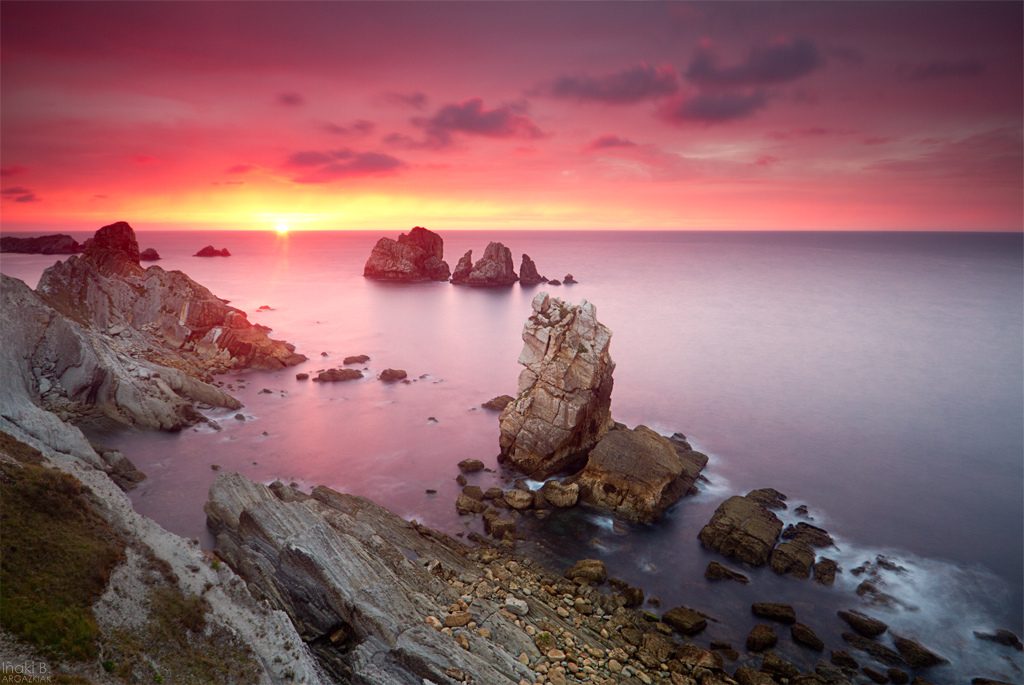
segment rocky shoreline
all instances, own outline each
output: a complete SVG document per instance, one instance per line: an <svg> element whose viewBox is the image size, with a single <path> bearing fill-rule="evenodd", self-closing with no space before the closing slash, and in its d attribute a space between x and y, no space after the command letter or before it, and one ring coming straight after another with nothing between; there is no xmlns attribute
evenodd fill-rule
<svg viewBox="0 0 1024 685"><path fill-rule="evenodd" d="M708 457L693 450L683 434L665 437L641 425L630 429L610 417L613 363L607 349L611 336L586 301L574 306L541 292L524 327L523 369L516 397L496 398L483 406L499 413L501 464L544 484L519 479L509 488L480 489L460 474L459 514L481 517L487 536L470 533L472 545L396 515L369 500L317 486L309 494L278 482L265 486L237 474L219 474L204 510L217 543L212 555L137 514L123 491L143 477L125 456L90 443L76 426L96 420L172 431L205 419L199 409L241 406L213 383L213 374L232 368L281 369L306 359L182 273L141 268L134 233L124 222L102 228L81 255L47 269L38 292L3 276L0 430L4 489L36 477L53 491L46 497L93 512L119 550L88 610L98 628L94 653L78 663L57 652L35 654L59 672L91 682L435 683L735 685L785 683L926 683L927 669L943 666L945 658L858 608L839 612L843 643L825 644L800 606L754 602L750 611L764 622L733 642L693 643L716 617L683 605L661 610L638 589L610 576L602 561L582 558L566 569L546 569L522 553L528 535L519 523L576 505L642 524L656 519L694 490ZM774 512L787 506L785 496L767 487L725 500L699 535L702 545L740 563L830 585L838 572L863 578L856 592L868 602L898 601L886 593L882 575L895 565L884 557L851 570L816 552L834 545L827 531L803 521L785 528ZM428 278L448 269L424 228L385 249L423 252L407 260ZM787 635L818 662L806 672L781 658L773 648ZM708 582L751 582L742 572L712 560L705 574ZM1022 649L1017 635L1001 631L976 637L1007 650ZM511 270L511 253L488 247L503 274ZM5 635L0 656L22 653ZM404 379L405 371L386 369L381 381ZM539 273L525 255L519 277ZM482 461L458 465L469 474L484 469ZM6 508L18 491L4 490ZM224 667L209 666L210 654Z"/></svg>

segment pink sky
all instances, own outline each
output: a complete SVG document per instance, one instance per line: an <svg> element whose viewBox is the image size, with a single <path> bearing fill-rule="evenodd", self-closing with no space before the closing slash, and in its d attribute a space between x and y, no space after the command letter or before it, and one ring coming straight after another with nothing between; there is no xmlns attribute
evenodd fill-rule
<svg viewBox="0 0 1024 685"><path fill-rule="evenodd" d="M568 3L301 2L101 3L4 2L0 7L0 206L4 231L55 227L88 230L122 219L139 228L191 227L373 229L546 228L1024 230L1024 164L1022 160L1024 4L1018 2Z"/></svg>

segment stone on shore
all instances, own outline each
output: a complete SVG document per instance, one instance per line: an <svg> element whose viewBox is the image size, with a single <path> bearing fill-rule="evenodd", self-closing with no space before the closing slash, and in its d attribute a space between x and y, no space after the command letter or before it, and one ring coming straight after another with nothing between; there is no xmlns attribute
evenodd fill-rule
<svg viewBox="0 0 1024 685"><path fill-rule="evenodd" d="M346 369L337 368L325 370L321 372L312 380L316 382L342 382L360 379L364 376L361 371L353 369Z"/></svg>
<svg viewBox="0 0 1024 685"><path fill-rule="evenodd" d="M804 543L812 547L828 547L834 545L834 540L825 530L804 522L798 522L795 526L791 525L787 526L780 537L785 540L791 540Z"/></svg>
<svg viewBox="0 0 1024 685"><path fill-rule="evenodd" d="M758 498L747 496L732 496L718 507L709 523L700 531L698 538L704 546L752 565L759 566L765 563L782 530L782 523L775 514L767 509Z"/></svg>
<svg viewBox="0 0 1024 685"><path fill-rule="evenodd" d="M530 508L534 502L534 496L533 492L526 490L513 489L504 493L504 499L512 509L521 510Z"/></svg>
<svg viewBox="0 0 1024 685"><path fill-rule="evenodd" d="M675 630L687 636L691 636L701 632L707 627L707 621L700 613L693 609L684 606L680 606L671 609L661 616L661 620Z"/></svg>
<svg viewBox="0 0 1024 685"><path fill-rule="evenodd" d="M810 577L815 557L813 549L807 544L796 540L792 540L781 544L772 551L770 557L770 568L777 574L785 574L804 579Z"/></svg>
<svg viewBox="0 0 1024 685"><path fill-rule="evenodd" d="M847 611L838 611L837 615L858 633L869 638L875 638L885 633L888 628L887 624L877 619L868 616L857 610L851 610Z"/></svg>
<svg viewBox="0 0 1024 685"><path fill-rule="evenodd" d="M447 281L450 273L448 264L443 259L443 239L437 234L422 227L415 227L407 234L402 233L397 241L384 237L380 238L374 247L364 267L364 277L379 280L402 282L429 281Z"/></svg>
<svg viewBox="0 0 1024 685"><path fill-rule="evenodd" d="M62 234L53 234L44 236L24 238L12 236L6 236L0 237L0 253L14 253L50 255L57 254L74 254L82 252L85 247L76 242L70 235Z"/></svg>
<svg viewBox="0 0 1024 685"><path fill-rule="evenodd" d="M491 242L485 249L483 257L467 269L467 262L472 262L471 251L466 253L457 266L451 280L452 284L480 287L490 287L509 286L519 280L514 270L511 250L499 242Z"/></svg>
<svg viewBox="0 0 1024 685"><path fill-rule="evenodd" d="M771 648L775 646L778 640L778 636L770 626L765 624L758 624L749 632L746 642L746 647L748 651L755 652L760 652Z"/></svg>
<svg viewBox="0 0 1024 685"><path fill-rule="evenodd" d="M948 662L949 661L925 647L915 640L897 635L894 639L894 644L906 663L913 669L920 669L934 667Z"/></svg>
<svg viewBox="0 0 1024 685"><path fill-rule="evenodd" d="M482 404L481 407L488 410L500 412L504 410L507 405L516 399L509 395L500 395Z"/></svg>
<svg viewBox="0 0 1024 685"><path fill-rule="evenodd" d="M547 282L548 279L540 275L537 270L536 266L532 259L524 253L522 257L522 261L519 276L521 285L526 286L536 285L543 282Z"/></svg>
<svg viewBox="0 0 1024 685"><path fill-rule="evenodd" d="M796 613L791 605L779 603L754 603L751 608L754 615L783 623L793 625L796 621Z"/></svg>
<svg viewBox="0 0 1024 685"><path fill-rule="evenodd" d="M466 473L470 473L480 471L484 469L484 463L477 459L470 459L461 460L457 465L460 470Z"/></svg>
<svg viewBox="0 0 1024 685"><path fill-rule="evenodd" d="M834 583L836 575L839 570L837 562L828 558L822 557L817 560L813 566L813 571L814 581L823 585L829 586Z"/></svg>
<svg viewBox="0 0 1024 685"><path fill-rule="evenodd" d="M566 571L564 575L568 579L586 584L591 583L598 585L604 584L607 579L607 568L603 561L591 559L584 559L576 562L573 567Z"/></svg>
<svg viewBox="0 0 1024 685"><path fill-rule="evenodd" d="M707 461L706 455L692 451L681 451L668 439L642 425L633 430L623 428L608 431L590 453L585 468L571 480L580 486L580 499L596 507L607 510L624 519L640 522L650 522L658 518L684 495L689 492Z"/></svg>
<svg viewBox="0 0 1024 685"><path fill-rule="evenodd" d="M201 249L193 256L200 257L227 257L231 256L230 252L225 248L219 250L215 249L211 244Z"/></svg>
<svg viewBox="0 0 1024 685"><path fill-rule="evenodd" d="M791 625L791 635L794 641L817 651L823 651L825 646L824 643L809 626L799 622Z"/></svg>
<svg viewBox="0 0 1024 685"><path fill-rule="evenodd" d="M705 572L705 578L709 580L734 580L745 584L750 582L750 579L745 575L729 568L716 561L710 561Z"/></svg>
<svg viewBox="0 0 1024 685"><path fill-rule="evenodd" d="M523 329L524 347L518 362L526 367L520 374L517 398L504 409L500 417L500 462L535 479L544 479L561 471L577 470L585 464L587 454L612 426L610 410L614 365L608 350L612 332L596 320L596 307L583 300L577 307L541 292L533 299L532 312Z"/></svg>
<svg viewBox="0 0 1024 685"><path fill-rule="evenodd" d="M562 508L568 508L576 505L579 498L579 486L574 483L563 483L556 480L548 480L541 488L539 492L549 504L555 507Z"/></svg>

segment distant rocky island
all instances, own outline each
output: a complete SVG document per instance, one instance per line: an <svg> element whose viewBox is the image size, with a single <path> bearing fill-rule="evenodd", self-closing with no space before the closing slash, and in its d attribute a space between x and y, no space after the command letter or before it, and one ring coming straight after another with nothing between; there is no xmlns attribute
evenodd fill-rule
<svg viewBox="0 0 1024 685"><path fill-rule="evenodd" d="M193 256L200 257L230 257L231 255L227 248L224 248L219 250L210 245L208 245L201 249Z"/></svg>
<svg viewBox="0 0 1024 685"><path fill-rule="evenodd" d="M0 237L0 252L7 253L42 254L48 255L59 254L74 254L81 253L85 247L76 242L70 235L62 234L56 234L37 237L23 238L11 236Z"/></svg>

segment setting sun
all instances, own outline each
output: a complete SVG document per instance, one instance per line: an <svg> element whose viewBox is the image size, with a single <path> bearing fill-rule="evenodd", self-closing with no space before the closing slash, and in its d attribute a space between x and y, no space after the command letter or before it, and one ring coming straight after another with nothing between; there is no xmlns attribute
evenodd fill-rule
<svg viewBox="0 0 1024 685"><path fill-rule="evenodd" d="M276 231L280 234L284 234L288 232L289 226L285 223L281 222L276 225Z"/></svg>

